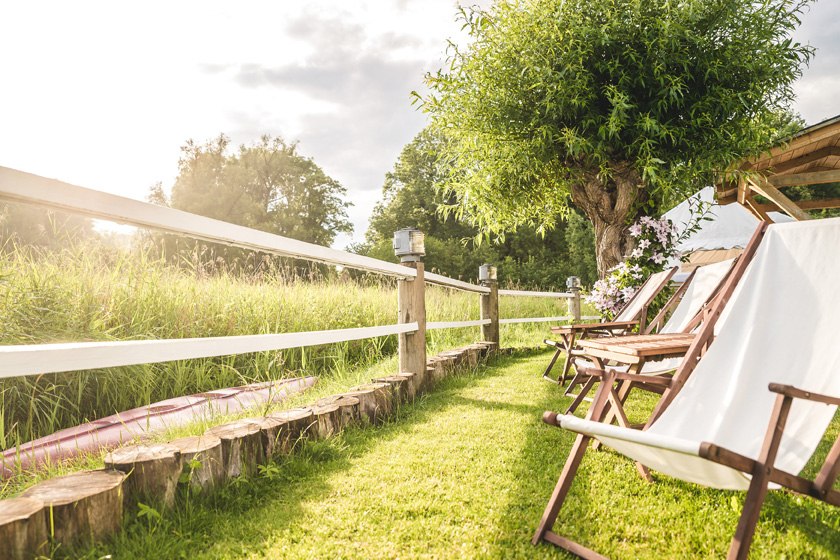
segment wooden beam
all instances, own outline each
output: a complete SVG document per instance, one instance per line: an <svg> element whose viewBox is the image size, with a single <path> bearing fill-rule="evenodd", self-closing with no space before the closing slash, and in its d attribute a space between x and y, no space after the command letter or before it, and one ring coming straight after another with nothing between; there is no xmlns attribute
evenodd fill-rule
<svg viewBox="0 0 840 560"><path fill-rule="evenodd" d="M736 196L738 203L745 205L748 189L747 182L743 178L739 178Z"/></svg>
<svg viewBox="0 0 840 560"><path fill-rule="evenodd" d="M749 182L750 188L759 194L770 200L777 205L792 217L797 220L809 220L810 216L774 186L758 177L755 181L751 180Z"/></svg>
<svg viewBox="0 0 840 560"><path fill-rule="evenodd" d="M796 186L840 182L840 169L828 171L823 171L797 174L773 176L766 178L770 185L777 187Z"/></svg>
<svg viewBox="0 0 840 560"><path fill-rule="evenodd" d="M803 210L831 209L840 208L840 198L833 198L829 199L800 200L795 203ZM757 204L756 207L765 212L777 211L778 207L774 204Z"/></svg>
<svg viewBox="0 0 840 560"><path fill-rule="evenodd" d="M769 169L776 175L780 175L795 168L820 160L824 158L833 156L840 157L840 146L828 146L778 164L769 166Z"/></svg>
<svg viewBox="0 0 840 560"><path fill-rule="evenodd" d="M759 205L756 201L755 196L749 196L746 200L746 205L748 208L759 220L764 221L769 223L773 223L773 221L769 216L765 210L760 207L763 205ZM772 208L773 212L778 208L774 205L764 205Z"/></svg>

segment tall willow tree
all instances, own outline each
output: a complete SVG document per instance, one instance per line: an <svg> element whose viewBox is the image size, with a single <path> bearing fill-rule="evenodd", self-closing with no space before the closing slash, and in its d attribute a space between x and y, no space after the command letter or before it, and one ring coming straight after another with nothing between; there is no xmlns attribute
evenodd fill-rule
<svg viewBox="0 0 840 560"><path fill-rule="evenodd" d="M447 149L454 170L447 185L458 197L462 212L484 231L498 233L526 224L545 230L569 215L571 204L582 210L594 226L598 267L600 274L619 262L631 243L626 228L642 213L656 211L664 203L695 192L718 172L767 145L776 136L780 114L789 110L793 83L814 51L790 38L810 0L502 0L488 10L476 8L460 12L472 40L463 50L451 45L448 67L426 77L432 93L421 101L436 127L454 140Z"/></svg>

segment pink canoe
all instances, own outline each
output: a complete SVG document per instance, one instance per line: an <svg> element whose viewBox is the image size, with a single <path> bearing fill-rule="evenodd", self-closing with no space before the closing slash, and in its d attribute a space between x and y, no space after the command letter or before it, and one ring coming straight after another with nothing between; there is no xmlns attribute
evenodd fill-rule
<svg viewBox="0 0 840 560"><path fill-rule="evenodd" d="M124 442L146 437L155 432L224 414L230 414L246 409L277 402L313 386L318 378L305 377L259 383L238 387L216 390L166 400L99 419L76 427L66 429L3 452L0 462L0 478L7 478L14 473L35 468L43 464L69 459L82 454L116 447Z"/></svg>

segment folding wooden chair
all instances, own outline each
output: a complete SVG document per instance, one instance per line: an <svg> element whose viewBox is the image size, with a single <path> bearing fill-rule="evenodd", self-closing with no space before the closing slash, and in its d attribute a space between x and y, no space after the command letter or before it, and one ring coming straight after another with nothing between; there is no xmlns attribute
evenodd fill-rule
<svg viewBox="0 0 840 560"><path fill-rule="evenodd" d="M681 288L683 295L668 319L656 334L634 335L609 338L584 339L578 342L579 348L573 358L576 374L566 391L567 396L575 384L584 385L565 413L572 413L582 403L597 381L597 372L595 378L586 371L610 369L635 375L651 376L644 381L624 382L618 391L622 404L633 385L662 394L664 386L653 378L675 372L694 338L694 332L720 299L719 295L725 292L726 280L734 273L733 282L727 289L732 291L761 238L754 236L753 244L747 246L744 255L744 264L739 267L735 266L739 259L732 259L696 268ZM619 407L617 419L621 422L623 416ZM654 320L662 321L659 316Z"/></svg>
<svg viewBox="0 0 840 560"><path fill-rule="evenodd" d="M646 329L647 311L650 304L662 291L666 287L677 270L677 266L658 273L651 275L617 315L614 321L597 323L577 323L568 325L552 327L551 332L560 336L562 341L544 340L544 343L555 348L555 352L543 374L544 379L563 385L569 372L572 363L571 359L578 339L597 336L615 336L625 334L638 326L640 333ZM565 352L566 355L562 371L555 382L549 375L560 355Z"/></svg>
<svg viewBox="0 0 840 560"><path fill-rule="evenodd" d="M840 346L837 342L836 317L840 310L840 292L836 287L840 272L840 259L835 258L840 242L840 218L770 225L755 255L718 320L708 321L701 330L717 330L716 339L699 361L684 361L644 432L601 423L614 401L617 373L606 370L586 419L546 412L544 422L576 432L577 437L532 542L536 544L544 540L584 558L604 558L597 553L554 532L553 527L590 439L594 438L657 471L691 482L719 489L747 490L746 502L729 550L729 559L746 559L761 507L771 483L840 507L840 492L831 488L840 473L840 436L834 442L817 476L812 481L799 475L824 436L840 402ZM697 335L687 356L699 356L698 349L704 343Z"/></svg>

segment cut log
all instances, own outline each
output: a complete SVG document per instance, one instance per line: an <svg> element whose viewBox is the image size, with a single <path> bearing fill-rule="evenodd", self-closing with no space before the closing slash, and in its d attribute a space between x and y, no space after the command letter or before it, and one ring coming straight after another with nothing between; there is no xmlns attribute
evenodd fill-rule
<svg viewBox="0 0 840 560"><path fill-rule="evenodd" d="M128 475L123 486L127 508L131 508L139 502L168 508L174 506L177 487L182 470L181 455L177 448L166 444L145 445L141 444L123 447L108 453L104 459L105 466L122 472Z"/></svg>
<svg viewBox="0 0 840 560"><path fill-rule="evenodd" d="M340 424L342 429L360 424L361 422L361 409L360 398L346 395L335 395L317 400L315 404L319 406L326 405L335 405L339 407L341 419Z"/></svg>
<svg viewBox="0 0 840 560"><path fill-rule="evenodd" d="M391 386L393 392L397 403L407 402L413 400L413 395L411 394L412 386L412 379L402 375L395 375L371 379L373 383L385 383Z"/></svg>
<svg viewBox="0 0 840 560"><path fill-rule="evenodd" d="M215 436L204 434L204 435L185 437L168 443L180 451L182 460L182 470L181 481L189 485L191 489L203 491L209 490L222 483L225 478L224 460L221 440Z"/></svg>
<svg viewBox="0 0 840 560"><path fill-rule="evenodd" d="M417 380L416 382L417 375L413 372L401 372L395 376L405 379L406 383L404 387L405 392L404 395L404 402L413 402L416 398L418 393L417 388Z"/></svg>
<svg viewBox="0 0 840 560"><path fill-rule="evenodd" d="M464 351L460 349L442 352L440 355L444 357L450 358L453 362L454 369L459 370L463 368L466 357Z"/></svg>
<svg viewBox="0 0 840 560"><path fill-rule="evenodd" d="M394 395L390 385L382 383L371 383L351 388L345 395L358 398L360 402L360 410L363 416L368 419L371 423L376 424L381 423L391 416L394 410Z"/></svg>
<svg viewBox="0 0 840 560"><path fill-rule="evenodd" d="M22 496L38 500L45 504L48 517L52 519L53 537L56 543L64 546L101 540L113 534L120 529L123 520L124 500L122 485L126 475L117 470L99 470L79 472L43 481L25 491Z"/></svg>
<svg viewBox="0 0 840 560"><path fill-rule="evenodd" d="M27 560L38 557L45 557L49 555L48 528L48 513L42 501L24 497L18 497L0 501L0 547L0 560Z"/></svg>
<svg viewBox="0 0 840 560"><path fill-rule="evenodd" d="M315 425L315 436L319 439L327 439L340 432L342 428L341 424L342 420L340 407L334 404L313 405L312 410L314 415Z"/></svg>
<svg viewBox="0 0 840 560"><path fill-rule="evenodd" d="M480 357L479 355L480 349L474 345L470 345L464 349L466 356L466 366L470 369L475 369L478 365Z"/></svg>
<svg viewBox="0 0 840 560"><path fill-rule="evenodd" d="M274 451L275 455L280 455L292 453L296 445L307 437L310 431L314 429L315 424L313 411L309 408L298 408L273 413L269 414L268 417L285 423L285 428L279 431L279 439L275 441Z"/></svg>
<svg viewBox="0 0 840 560"><path fill-rule="evenodd" d="M252 476L256 474L258 465L265 463L265 457L262 436L262 428L258 423L247 421L237 421L217 426L206 431L205 435L216 436L221 440L225 473L228 478L233 478L243 475Z"/></svg>

